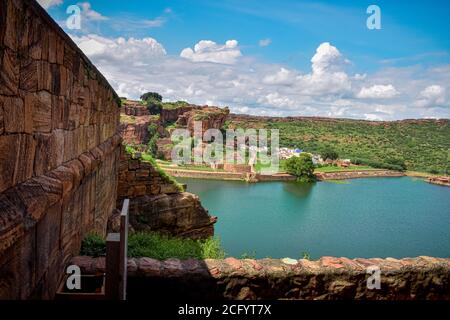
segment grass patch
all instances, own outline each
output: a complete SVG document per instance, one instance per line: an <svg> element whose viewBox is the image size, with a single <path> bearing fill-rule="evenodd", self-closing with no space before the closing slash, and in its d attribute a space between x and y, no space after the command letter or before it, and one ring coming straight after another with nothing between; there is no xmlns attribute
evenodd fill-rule
<svg viewBox="0 0 450 320"><path fill-rule="evenodd" d="M176 181L176 179L169 175L160 167L155 159L149 154L145 152L141 152L141 159L142 161L150 163L164 180L168 183L174 184L180 192L181 192L185 191L182 185ZM133 155L137 152L137 151L133 145L126 144L125 146L125 150L128 154Z"/></svg>
<svg viewBox="0 0 450 320"><path fill-rule="evenodd" d="M128 257L148 257L160 260L171 258L186 259L192 258L199 259L224 259L225 253L221 246L219 239L215 237L202 240L185 239L174 237L170 237L153 232L137 232L129 235L128 242ZM106 251L106 241L96 234L90 234L83 240L80 254L97 257L105 255Z"/></svg>
<svg viewBox="0 0 450 320"><path fill-rule="evenodd" d="M163 102L162 104L162 108L165 109L175 109L187 106L189 105L189 103L185 101L178 101L174 102Z"/></svg>
<svg viewBox="0 0 450 320"><path fill-rule="evenodd" d="M173 177L169 175L160 167L156 161L151 155L147 153L143 153L142 156L142 160L151 164L163 179L168 183L174 184L180 192L184 192L183 186Z"/></svg>
<svg viewBox="0 0 450 320"><path fill-rule="evenodd" d="M136 123L136 117L131 115L120 114L120 121L121 123L134 124Z"/></svg>
<svg viewBox="0 0 450 320"><path fill-rule="evenodd" d="M80 254L95 257L102 256L106 255L106 247L105 240L100 236L96 234L88 234L83 240L81 246Z"/></svg>

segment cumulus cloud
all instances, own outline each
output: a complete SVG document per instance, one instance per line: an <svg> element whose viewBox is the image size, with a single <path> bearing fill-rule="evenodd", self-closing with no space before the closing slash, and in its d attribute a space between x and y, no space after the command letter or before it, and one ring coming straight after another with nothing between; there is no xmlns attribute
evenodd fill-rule
<svg viewBox="0 0 450 320"><path fill-rule="evenodd" d="M95 21L101 21L108 20L108 17L103 16L103 15L96 11L92 9L91 4L88 2L80 2L76 5L78 5L81 7L83 16L90 20Z"/></svg>
<svg viewBox="0 0 450 320"><path fill-rule="evenodd" d="M419 93L419 97L415 104L415 106L420 107L433 107L444 106L446 103L446 91L442 86L438 85L430 85L424 89Z"/></svg>
<svg viewBox="0 0 450 320"><path fill-rule="evenodd" d="M153 38L148 38L138 39L132 38L126 39L121 37L114 39L105 38L94 34L84 36L72 36L72 38L83 51L86 55L95 60L100 59L100 65L111 63L124 63L139 66L145 65L153 59L167 55L164 47Z"/></svg>
<svg viewBox="0 0 450 320"><path fill-rule="evenodd" d="M328 43L319 45L311 61L311 69L305 72L283 65L261 62L253 58L244 56L239 50L237 41L231 40L222 45L212 41L200 41L192 49L185 51L180 56L167 54L163 45L153 38L106 38L98 35L91 34L83 36L73 36L74 40L112 84L119 95L137 99L145 91L158 91L166 100L185 100L198 104L208 104L229 106L232 112L262 115L284 116L289 115L322 116L356 118L372 120L390 120L402 118L433 117L450 117L450 108L442 108L446 105L445 94L447 85L450 81L450 66L430 69L418 68L389 68L370 74L352 74L345 70L347 61L337 48ZM233 50L237 52L227 56Z"/></svg>
<svg viewBox="0 0 450 320"><path fill-rule="evenodd" d="M63 0L38 0L38 3L45 9L47 9L53 6L57 6L63 3Z"/></svg>
<svg viewBox="0 0 450 320"><path fill-rule="evenodd" d="M335 71L339 69L344 63L348 63L348 60L344 59L338 49L330 44L329 42L325 42L320 44L311 60L313 73L316 74L330 73Z"/></svg>
<svg viewBox="0 0 450 320"><path fill-rule="evenodd" d="M283 67L281 67L278 71L273 74L266 75L263 79L263 82L267 84L273 84L277 85L278 84L291 85L297 80L297 76L296 73Z"/></svg>
<svg viewBox="0 0 450 320"><path fill-rule="evenodd" d="M362 87L358 94L357 93L357 97L361 98L378 99L385 99L392 98L399 94L399 93L395 88L393 85L389 84L390 85L375 85L368 87Z"/></svg>
<svg viewBox="0 0 450 320"><path fill-rule="evenodd" d="M269 38L265 38L267 39L263 39L259 40L259 45L260 47L264 47L269 46L272 42L273 41Z"/></svg>
<svg viewBox="0 0 450 320"><path fill-rule="evenodd" d="M238 42L235 40L228 40L224 45L220 45L213 41L207 40L200 40L194 47L194 49L188 48L183 49L180 54L180 57L196 62L208 62L228 64L234 64L238 57L242 56L241 52L238 47Z"/></svg>

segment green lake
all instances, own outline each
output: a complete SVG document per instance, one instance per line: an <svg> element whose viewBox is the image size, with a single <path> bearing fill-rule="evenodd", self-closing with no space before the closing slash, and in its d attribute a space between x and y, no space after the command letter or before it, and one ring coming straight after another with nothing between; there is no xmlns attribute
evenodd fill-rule
<svg viewBox="0 0 450 320"><path fill-rule="evenodd" d="M300 258L305 251L314 259L321 256L372 257L393 257L398 258L424 255L450 258L450 188L429 184L421 180L407 177L400 178L377 178L359 179L337 182L319 182L312 184L277 182L268 182L251 184L237 181L226 181L177 178L178 182L187 183L188 191L199 195L203 205L212 214L219 218L215 226L215 233L220 239L227 254L238 257L245 253L258 258L270 257L275 258L289 257Z"/></svg>

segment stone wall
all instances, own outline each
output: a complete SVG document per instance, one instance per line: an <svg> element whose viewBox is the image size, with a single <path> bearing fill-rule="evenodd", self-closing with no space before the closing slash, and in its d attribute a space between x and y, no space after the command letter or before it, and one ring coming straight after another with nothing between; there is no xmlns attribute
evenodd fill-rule
<svg viewBox="0 0 450 320"><path fill-rule="evenodd" d="M108 83L73 42L34 0L1 0L0 5L0 299L51 298L71 256L78 253L81 240L86 233L93 231L105 234L107 221L116 204L118 162L121 138L116 133L119 122L119 99Z"/></svg>
<svg viewBox="0 0 450 320"><path fill-rule="evenodd" d="M244 181L246 178L246 173L240 173L220 171L209 171L193 170L179 169L175 167L171 168L165 167L164 170L171 175L175 177L197 178L202 179L228 180L233 180Z"/></svg>
<svg viewBox="0 0 450 320"><path fill-rule="evenodd" d="M334 300L342 299L393 300L410 300L441 299L450 300L450 259L425 257L398 259L389 258L357 259L324 257L316 261L287 259L262 259L258 260L229 258L222 260L186 260L170 259L163 261L147 258L128 259L127 299L138 299L156 300L171 299L183 301L195 300L260 299L311 299ZM104 271L104 258L77 257L72 259L72 263L78 265L84 274L93 274ZM368 266L377 266L380 271L380 288L369 289L366 284L370 275L367 271Z"/></svg>
<svg viewBox="0 0 450 320"><path fill-rule="evenodd" d="M388 170L360 170L358 171L349 171L329 172L325 173L323 172L319 172L315 173L318 180L340 180L360 178L381 177L398 177L405 176L405 173L401 172L394 171Z"/></svg>
<svg viewBox="0 0 450 320"><path fill-rule="evenodd" d="M214 233L214 224L218 218L210 216L207 210L202 207L199 197L193 194L183 191L181 186L175 183L153 165L150 163L135 159L122 149L120 160L120 167L117 206L126 198L130 198L130 223L134 230L156 231L174 236L188 237L197 239L211 237Z"/></svg>
<svg viewBox="0 0 450 320"><path fill-rule="evenodd" d="M251 165L245 164L239 164L225 163L223 166L224 170L228 172L239 173L250 173L252 172L252 168Z"/></svg>

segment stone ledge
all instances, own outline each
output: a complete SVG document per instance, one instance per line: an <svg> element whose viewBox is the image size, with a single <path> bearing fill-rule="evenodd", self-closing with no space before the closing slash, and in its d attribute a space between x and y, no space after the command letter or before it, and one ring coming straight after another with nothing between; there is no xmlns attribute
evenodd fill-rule
<svg viewBox="0 0 450 320"><path fill-rule="evenodd" d="M244 259L228 258L221 260L212 259L200 260L190 259L186 260L172 259L161 261L149 258L129 258L128 263L129 282L128 293L129 297L142 298L141 294L150 294L145 288L158 292L161 296L202 299L408 299L450 299L450 259L421 256L420 257L399 259L390 258L354 259L330 257L323 257L316 261L289 259ZM99 268L99 258L80 256L73 258L70 263L78 265L84 274L104 273L105 269ZM371 276L367 272L367 266L379 266L381 273L381 290L367 289L367 279Z"/></svg>
<svg viewBox="0 0 450 320"><path fill-rule="evenodd" d="M103 160L118 147L121 141L120 135L116 134L89 152L82 153L79 157L66 162L55 169L43 175L32 178L7 190L0 195L0 238L1 242L0 249L0 254L13 245L23 234L27 230L36 225L36 224L50 207L54 205L76 189L81 183L84 177L88 175L99 167Z"/></svg>
<svg viewBox="0 0 450 320"><path fill-rule="evenodd" d="M421 256L414 258L405 258L401 259L389 258L384 259L378 258L372 258L368 259L362 258L351 259L343 257L339 258L324 256L319 259L314 261L303 259L296 260L288 258L280 259L237 259L233 257L229 257L224 259L207 259L203 260L191 259L183 260L172 258L165 260L158 260L151 258L144 257L140 258L128 258L128 265L133 267L129 270L129 276L144 275L151 273L154 276L165 276L172 273L171 266L176 265L181 276L185 273L205 271L210 274L216 277L222 277L232 275L257 273L266 275L283 273L284 274L318 273L329 272L352 272L365 274L367 267L372 266L378 266L381 270L385 270L391 272L398 272L411 269L425 271L437 268L442 268L450 273L450 258L438 258L425 256ZM79 266L84 274L93 274L97 272L105 272L104 268L99 268L97 264L105 258L101 257L97 258L86 256L77 256L72 258L71 263ZM156 275L154 272L147 272L150 270L160 270Z"/></svg>

